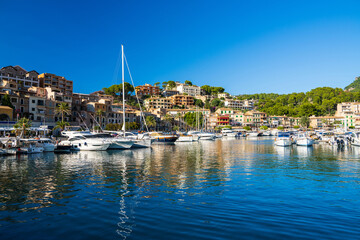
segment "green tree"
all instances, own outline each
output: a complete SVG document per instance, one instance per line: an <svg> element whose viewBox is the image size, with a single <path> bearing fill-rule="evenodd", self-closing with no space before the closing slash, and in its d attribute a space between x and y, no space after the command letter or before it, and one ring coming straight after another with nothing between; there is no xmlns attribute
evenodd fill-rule
<svg viewBox="0 0 360 240"><path fill-rule="evenodd" d="M160 84L160 82L156 82L155 84L154 82L154 86L159 86Z"/></svg>
<svg viewBox="0 0 360 240"><path fill-rule="evenodd" d="M156 127L156 121L154 117L152 116L147 116L145 119L145 121L148 127L151 129Z"/></svg>
<svg viewBox="0 0 360 240"><path fill-rule="evenodd" d="M176 83L173 81L168 81L167 87L170 89L172 89L176 87Z"/></svg>
<svg viewBox="0 0 360 240"><path fill-rule="evenodd" d="M310 120L308 116L303 116L300 118L300 122L301 126L308 128L310 124Z"/></svg>
<svg viewBox="0 0 360 240"><path fill-rule="evenodd" d="M69 104L62 102L64 103L61 103L56 107L55 112L56 114L60 114L61 116L61 122L64 122L64 115L70 115L71 113L71 111L68 105Z"/></svg>
<svg viewBox="0 0 360 240"><path fill-rule="evenodd" d="M8 94L7 94L3 96L1 100L1 104L2 106L6 106L10 107L14 109L15 108L11 102L10 98Z"/></svg>
<svg viewBox="0 0 360 240"><path fill-rule="evenodd" d="M108 88L103 88L104 93L110 95L111 95L118 99L122 99L123 85L124 84L119 84L117 85L113 85ZM126 98L128 99L132 92L134 92L135 89L134 88L130 83L126 82L124 82L125 99Z"/></svg>
<svg viewBox="0 0 360 240"><path fill-rule="evenodd" d="M58 129L64 130L66 127L66 126L70 126L70 124L68 122L64 121L59 121L55 124L57 125L53 128L55 129L53 130Z"/></svg>
<svg viewBox="0 0 360 240"><path fill-rule="evenodd" d="M284 130L284 127L282 126L278 126L277 129L280 130Z"/></svg>
<svg viewBox="0 0 360 240"><path fill-rule="evenodd" d="M250 131L251 129L251 127L249 126L244 126L243 129L247 131Z"/></svg>
<svg viewBox="0 0 360 240"><path fill-rule="evenodd" d="M267 128L269 127L264 125L260 127L260 129L265 130L269 129Z"/></svg>
<svg viewBox="0 0 360 240"><path fill-rule="evenodd" d="M187 80L185 82L186 85L192 86L193 85L191 81Z"/></svg>
<svg viewBox="0 0 360 240"><path fill-rule="evenodd" d="M13 125L15 126L13 126L17 135L21 134L20 133L24 136L26 135L26 132L29 128L30 130L31 125L31 121L28 119L24 117L24 118L19 119L16 124Z"/></svg>

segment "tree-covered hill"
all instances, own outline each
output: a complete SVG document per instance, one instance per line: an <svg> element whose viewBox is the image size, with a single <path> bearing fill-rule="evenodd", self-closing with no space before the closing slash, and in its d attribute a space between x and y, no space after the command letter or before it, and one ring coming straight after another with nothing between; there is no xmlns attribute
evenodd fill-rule
<svg viewBox="0 0 360 240"><path fill-rule="evenodd" d="M360 90L360 77L356 77L354 82L353 82L344 88L344 89L348 91L359 92Z"/></svg>
<svg viewBox="0 0 360 240"><path fill-rule="evenodd" d="M263 111L270 115L276 115L280 116L285 115L294 117L309 116L313 115L318 116L333 115L336 111L337 103L355 101L360 101L360 92L348 92L340 88L320 87L305 93L301 92L300 93L282 94L281 95L272 93L268 94L262 93L263 94L243 95L237 97L240 99L257 99L258 101L257 106L259 111Z"/></svg>

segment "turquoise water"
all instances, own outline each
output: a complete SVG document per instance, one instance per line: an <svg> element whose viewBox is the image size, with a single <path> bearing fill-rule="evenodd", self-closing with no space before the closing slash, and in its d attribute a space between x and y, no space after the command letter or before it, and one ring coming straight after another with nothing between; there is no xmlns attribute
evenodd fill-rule
<svg viewBox="0 0 360 240"><path fill-rule="evenodd" d="M0 158L0 239L206 239L359 239L360 211L359 207L360 173L360 148L348 148L342 151L320 143L311 148L294 146L287 148L273 146L273 139L259 138L260 139L218 140L213 142L183 143L172 146L156 145L151 149L99 152L86 152L58 155L52 153L26 156L16 156Z"/></svg>

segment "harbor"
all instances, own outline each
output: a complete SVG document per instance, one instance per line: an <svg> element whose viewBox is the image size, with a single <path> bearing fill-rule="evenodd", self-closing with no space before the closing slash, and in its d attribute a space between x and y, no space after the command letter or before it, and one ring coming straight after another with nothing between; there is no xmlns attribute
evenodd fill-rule
<svg viewBox="0 0 360 240"><path fill-rule="evenodd" d="M325 143L315 144L311 147L296 146L282 147L274 145L275 137L218 137L215 141L182 142L171 145L154 145L150 148L127 150L89 151L79 151L68 154L57 154L50 152L6 156L0 157L0 168L1 194L0 203L1 215L0 226L2 230L0 234L1 239L17 239L27 235L31 239L39 239L45 236L80 238L127 239L162 239L171 230L171 239L226 239L241 235L244 239L265 238L277 239L284 238L316 239L331 236L335 238L350 239L357 238L358 230L359 210L356 206L358 199L356 192L359 187L359 147L350 146L340 149Z"/></svg>

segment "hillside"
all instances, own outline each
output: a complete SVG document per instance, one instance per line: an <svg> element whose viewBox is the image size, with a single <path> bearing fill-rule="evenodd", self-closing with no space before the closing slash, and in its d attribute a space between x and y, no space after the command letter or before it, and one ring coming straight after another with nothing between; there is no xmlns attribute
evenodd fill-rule
<svg viewBox="0 0 360 240"><path fill-rule="evenodd" d="M359 92L360 90L360 77L356 77L354 82L353 82L344 88L346 91Z"/></svg>

